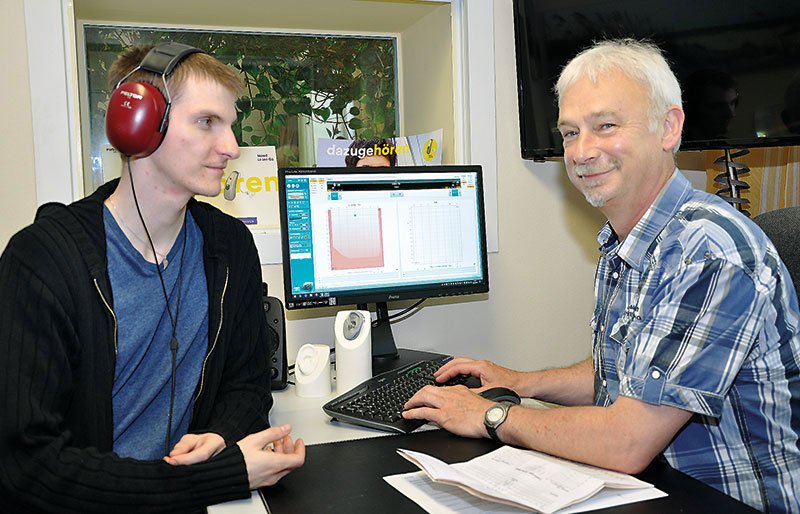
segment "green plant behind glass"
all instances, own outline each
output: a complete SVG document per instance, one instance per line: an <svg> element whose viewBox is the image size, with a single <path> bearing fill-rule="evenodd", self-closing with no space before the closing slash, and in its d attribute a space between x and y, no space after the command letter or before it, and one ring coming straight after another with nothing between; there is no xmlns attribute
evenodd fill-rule
<svg viewBox="0 0 800 514"><path fill-rule="evenodd" d="M242 73L247 86L247 94L236 102L237 120L233 130L240 146L261 145L277 146L280 166L299 164L297 124L313 121L325 123L328 138L363 139L377 137L392 137L396 135L395 47L393 39L353 37L335 37L193 31L170 31L112 27L85 26L93 160L99 161L100 146L104 141L104 117L110 91L107 85L107 71L119 52L132 45L157 43L166 40L177 41L201 48Z"/></svg>

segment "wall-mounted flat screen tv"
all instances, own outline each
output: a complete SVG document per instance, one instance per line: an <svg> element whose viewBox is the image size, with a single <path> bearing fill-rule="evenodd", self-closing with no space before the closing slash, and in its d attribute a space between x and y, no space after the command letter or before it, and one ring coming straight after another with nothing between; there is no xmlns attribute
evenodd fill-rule
<svg viewBox="0 0 800 514"><path fill-rule="evenodd" d="M552 88L560 71L569 59L596 40L624 37L647 38L662 48L681 84L686 118L681 150L694 150L795 145L800 143L800 1L794 0L553 0L514 0L514 13L522 158L538 160L563 155L562 141L556 126L558 111Z"/></svg>

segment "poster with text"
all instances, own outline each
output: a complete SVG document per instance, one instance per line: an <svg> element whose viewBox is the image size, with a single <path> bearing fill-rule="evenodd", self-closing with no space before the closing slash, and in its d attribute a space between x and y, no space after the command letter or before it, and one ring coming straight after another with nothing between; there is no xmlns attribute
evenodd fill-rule
<svg viewBox="0 0 800 514"><path fill-rule="evenodd" d="M222 179L222 193L215 197L198 197L200 201L205 201L217 207L226 213L241 220L252 229L279 229L279 223L277 161L275 146L252 146L250 147L240 147L240 155L237 159L229 161ZM227 200L224 192L225 186L229 178L237 173L238 177L230 183L232 200Z"/></svg>
<svg viewBox="0 0 800 514"><path fill-rule="evenodd" d="M322 138L318 139L317 167L393 166L434 165L442 165L441 151L443 130L439 130L419 135L390 138L363 139L357 140L326 139Z"/></svg>

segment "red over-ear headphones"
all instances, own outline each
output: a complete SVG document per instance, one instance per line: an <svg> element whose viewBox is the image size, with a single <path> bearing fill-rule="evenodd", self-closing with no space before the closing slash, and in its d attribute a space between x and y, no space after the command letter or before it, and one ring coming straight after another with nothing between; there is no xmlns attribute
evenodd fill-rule
<svg viewBox="0 0 800 514"><path fill-rule="evenodd" d="M123 77L118 83L110 98L106 119L106 135L111 145L123 154L132 157L146 157L156 150L166 134L171 99L167 85L166 78L180 61L189 55L204 51L184 44L170 42L155 46L149 51L140 64ZM152 84L144 82L122 83L139 68L162 76L166 97Z"/></svg>

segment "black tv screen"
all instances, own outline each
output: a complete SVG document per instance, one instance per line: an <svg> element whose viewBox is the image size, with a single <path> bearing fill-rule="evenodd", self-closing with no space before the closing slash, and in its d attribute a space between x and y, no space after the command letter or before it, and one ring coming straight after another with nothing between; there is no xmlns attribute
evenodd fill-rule
<svg viewBox="0 0 800 514"><path fill-rule="evenodd" d="M625 37L648 39L661 47L681 83L686 118L681 150L694 150L794 145L800 143L800 0L514 0L514 14L522 157L537 160L563 155L561 136L556 127L558 112L553 87L562 68L573 56L596 40Z"/></svg>

